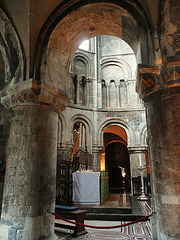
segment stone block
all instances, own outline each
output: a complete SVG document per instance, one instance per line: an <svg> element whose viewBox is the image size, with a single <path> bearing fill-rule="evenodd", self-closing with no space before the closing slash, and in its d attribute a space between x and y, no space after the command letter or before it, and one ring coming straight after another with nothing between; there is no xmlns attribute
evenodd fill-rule
<svg viewBox="0 0 180 240"><path fill-rule="evenodd" d="M164 204L168 204L179 205L180 203L180 197L179 196L169 195L164 195L160 196L162 197L162 203Z"/></svg>

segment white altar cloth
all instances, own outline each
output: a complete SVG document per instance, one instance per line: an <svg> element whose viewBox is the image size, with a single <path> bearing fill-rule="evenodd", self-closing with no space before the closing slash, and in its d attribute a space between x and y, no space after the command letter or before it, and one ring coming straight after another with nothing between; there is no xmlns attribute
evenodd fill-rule
<svg viewBox="0 0 180 240"><path fill-rule="evenodd" d="M74 172L73 175L73 203L76 204L91 204L100 205L100 172Z"/></svg>

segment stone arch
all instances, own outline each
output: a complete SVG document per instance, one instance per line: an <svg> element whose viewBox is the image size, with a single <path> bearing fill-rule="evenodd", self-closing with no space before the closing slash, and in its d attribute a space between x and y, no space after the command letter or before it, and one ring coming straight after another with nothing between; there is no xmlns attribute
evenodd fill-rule
<svg viewBox="0 0 180 240"><path fill-rule="evenodd" d="M98 145L104 146L103 145L103 135L105 128L107 128L109 126L113 125L117 125L123 128L125 131L127 135L127 145L128 147L132 145L134 141L134 138L132 130L128 123L122 119L118 118L111 118L107 120L102 123L99 127L97 132L98 136Z"/></svg>
<svg viewBox="0 0 180 240"><path fill-rule="evenodd" d="M87 75L84 77L89 78L90 76L90 67L91 63L90 58L86 55L82 53L78 52L77 54L76 52L72 60L71 65L71 72L75 73L74 72L74 61L78 59L79 60L83 61L85 63L86 67L86 71Z"/></svg>
<svg viewBox="0 0 180 240"><path fill-rule="evenodd" d="M140 136L140 145L143 146L147 146L147 126L146 125L141 129Z"/></svg>
<svg viewBox="0 0 180 240"><path fill-rule="evenodd" d="M75 58L74 61L74 66L73 64L74 72L75 74L80 77L86 77L87 75L87 66L84 60L79 58Z"/></svg>
<svg viewBox="0 0 180 240"><path fill-rule="evenodd" d="M67 124L64 116L60 111L58 118L58 145L60 146L61 143L67 139L63 139L63 136L66 135L64 136L68 135L65 133L65 134L61 134L65 131L67 132Z"/></svg>
<svg viewBox="0 0 180 240"><path fill-rule="evenodd" d="M78 115L74 115L71 119L71 126L75 126L73 125L78 121L82 123L85 127L86 137L85 136L86 142L86 146L88 151L91 152L92 146L92 137L94 133L94 130L93 125L90 119L86 116L82 114L76 114Z"/></svg>
<svg viewBox="0 0 180 240"><path fill-rule="evenodd" d="M73 126L73 125L76 121L80 121L87 127L88 133L89 134L94 132L94 130L92 122L88 117L82 114L76 114L78 115L74 115L71 120L71 126Z"/></svg>
<svg viewBox="0 0 180 240"><path fill-rule="evenodd" d="M104 68L108 67L113 65L121 69L122 69L122 70L124 74L123 80L124 79L126 81L132 78L132 70L129 64L124 60L112 58L107 58L103 60L102 63L102 72ZM120 78L122 78L121 76Z"/></svg>
<svg viewBox="0 0 180 240"><path fill-rule="evenodd" d="M72 98L74 101L74 103L85 105L87 104L87 82L89 78L90 72L90 61L89 57L82 53L78 52L74 54L74 56L71 63L70 71L71 73L70 90ZM78 94L78 98L77 96Z"/></svg>
<svg viewBox="0 0 180 240"><path fill-rule="evenodd" d="M85 1L81 0L77 2L71 3L64 8L63 9L61 3L49 17L41 30L37 43L36 52L36 57L35 78L43 80L45 78L51 81L55 79L59 81L64 81L63 90L68 91L65 87L68 82L67 72L69 71L69 65L75 52L83 38L89 39L92 37L105 34L119 37L126 41L131 46L135 53L137 52L138 41L141 39L143 48L142 51L145 57L148 55L149 42L153 46L152 35L147 35L147 32L151 32L150 24L146 14L143 8L140 4L127 1L120 2L115 0L113 1L106 1L105 3L101 1ZM40 66L43 70L43 64L42 59L46 59L46 64L45 75L41 78ZM152 57L148 57L141 62L148 64L152 59ZM57 70L57 76L53 70L54 76L52 73L51 66ZM55 58L51 60L51 56L55 56Z"/></svg>
<svg viewBox="0 0 180 240"><path fill-rule="evenodd" d="M110 144L115 142L119 142L125 145L126 146L125 142L121 140L113 140L109 142L108 143L106 146L106 147ZM104 151L104 150L103 149L103 151Z"/></svg>
<svg viewBox="0 0 180 240"><path fill-rule="evenodd" d="M5 70L4 71L4 85L3 87L1 83L1 90L5 87L9 85L11 86L16 83L21 82L24 80L25 70L25 65L23 47L22 49L21 43L14 27L2 9L0 7L0 59L1 63L3 66Z"/></svg>

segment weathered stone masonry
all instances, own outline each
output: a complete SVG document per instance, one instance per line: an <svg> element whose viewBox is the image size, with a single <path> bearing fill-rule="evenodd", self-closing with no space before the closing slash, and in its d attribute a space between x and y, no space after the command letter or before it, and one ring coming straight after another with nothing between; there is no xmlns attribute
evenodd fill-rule
<svg viewBox="0 0 180 240"><path fill-rule="evenodd" d="M13 117L10 126L10 136L7 150L6 165L6 172L0 233L1 240L19 239L26 240L53 239L53 217L45 212L46 208L54 209L54 203L52 199L55 195L55 180L57 136L55 134L57 127L58 115L57 111L63 111L70 99L68 95L70 91L69 78L69 66L72 58L78 46L83 39L103 35L112 35L121 38L126 41L141 60L138 73L137 90L145 103L146 109L148 133L149 153L151 164L151 176L153 195L152 203L155 213L152 219L153 233L153 240L175 240L180 239L180 232L178 224L180 196L179 187L179 118L180 108L179 104L180 84L180 46L179 42L180 30L180 2L176 0L130 0L119 1L115 0L104 1L98 0L71 0L63 1L55 0L47 1L41 0L37 1L31 0L1 0L0 7L0 66L1 70L0 77L0 95L2 105L12 110ZM101 149L94 145L94 156ZM1 110L1 119L5 116L5 112ZM8 125L8 120L3 122Z"/></svg>

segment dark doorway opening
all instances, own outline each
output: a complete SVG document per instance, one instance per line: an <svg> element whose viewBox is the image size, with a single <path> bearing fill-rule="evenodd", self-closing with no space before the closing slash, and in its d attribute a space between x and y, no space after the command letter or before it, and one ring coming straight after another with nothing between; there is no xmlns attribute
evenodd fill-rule
<svg viewBox="0 0 180 240"><path fill-rule="evenodd" d="M130 164L129 155L127 147L124 143L115 141L108 144L105 151L105 156L106 168L109 173L109 187L111 192L129 192L130 190Z"/></svg>

